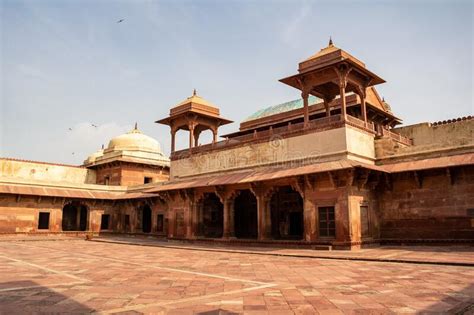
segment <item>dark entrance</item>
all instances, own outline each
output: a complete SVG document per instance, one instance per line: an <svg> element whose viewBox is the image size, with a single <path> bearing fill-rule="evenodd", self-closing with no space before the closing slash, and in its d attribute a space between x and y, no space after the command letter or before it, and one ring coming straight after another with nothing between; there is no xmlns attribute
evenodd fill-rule
<svg viewBox="0 0 474 315"><path fill-rule="evenodd" d="M302 212L290 212L289 215L290 222L289 229L289 235L292 236L300 236L300 234L302 239L303 231L303 221L304 221Z"/></svg>
<svg viewBox="0 0 474 315"><path fill-rule="evenodd" d="M150 233L152 229L152 212L151 208L147 205L144 205L142 209L142 232L145 233Z"/></svg>
<svg viewBox="0 0 474 315"><path fill-rule="evenodd" d="M255 197L250 190L242 190L239 195L235 198L234 203L234 212L235 236L238 238L246 238L253 239L257 238L258 234L257 201Z"/></svg>
<svg viewBox="0 0 474 315"><path fill-rule="evenodd" d="M203 198L201 205L202 209L201 224L201 233L204 237L213 238L221 238L223 235L223 205L217 195L213 193L206 193Z"/></svg>
<svg viewBox="0 0 474 315"><path fill-rule="evenodd" d="M87 224L88 210L86 206L79 203L72 202L64 206L63 210L62 225L62 231L87 231Z"/></svg>
<svg viewBox="0 0 474 315"><path fill-rule="evenodd" d="M110 219L110 215L108 214L102 214L101 219L101 225L100 229L103 230L107 230L109 229Z"/></svg>
<svg viewBox="0 0 474 315"><path fill-rule="evenodd" d="M272 229L272 235L274 239L288 239L299 240L303 238L304 230L303 201L299 193L289 186L282 186L284 187L279 187L273 195L270 202Z"/></svg>
<svg viewBox="0 0 474 315"><path fill-rule="evenodd" d="M38 225L38 229L49 229L50 212L40 212L39 214Z"/></svg>

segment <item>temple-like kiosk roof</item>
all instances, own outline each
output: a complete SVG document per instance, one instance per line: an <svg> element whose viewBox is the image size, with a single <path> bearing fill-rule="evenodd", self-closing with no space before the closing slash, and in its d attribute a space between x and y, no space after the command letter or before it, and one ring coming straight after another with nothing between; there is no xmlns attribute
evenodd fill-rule
<svg viewBox="0 0 474 315"><path fill-rule="evenodd" d="M170 125L173 121L186 116L190 116L195 115L207 117L211 120L219 122L219 126L231 123L234 121L223 118L220 115L220 111L218 107L203 98L197 94L196 90L194 90L192 95L176 105L170 109L170 112L168 117L155 121L157 123L168 125ZM180 129L185 129L186 126L184 126Z"/></svg>
<svg viewBox="0 0 474 315"><path fill-rule="evenodd" d="M367 87L387 82L367 69L364 63L340 48L336 47L330 39L328 46L322 49L317 53L303 61L299 63L298 74L281 79L279 81L298 89L301 89L302 81L309 79L309 77L317 77L318 84L324 84L320 87L315 86L311 94L322 98L327 94L332 94L337 95L339 91L338 83L332 81L335 74L332 69L336 66L342 63L350 64L354 72L354 76L364 80L368 79Z"/></svg>

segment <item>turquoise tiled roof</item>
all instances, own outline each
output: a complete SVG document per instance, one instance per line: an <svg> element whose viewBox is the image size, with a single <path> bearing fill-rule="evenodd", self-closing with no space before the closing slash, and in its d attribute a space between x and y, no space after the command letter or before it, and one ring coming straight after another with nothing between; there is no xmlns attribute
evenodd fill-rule
<svg viewBox="0 0 474 315"><path fill-rule="evenodd" d="M303 99L299 99L268 107L260 110L248 117L243 121L255 120L261 118L281 113L301 108L303 107ZM322 101L320 99L310 94L308 100L309 105L315 104Z"/></svg>

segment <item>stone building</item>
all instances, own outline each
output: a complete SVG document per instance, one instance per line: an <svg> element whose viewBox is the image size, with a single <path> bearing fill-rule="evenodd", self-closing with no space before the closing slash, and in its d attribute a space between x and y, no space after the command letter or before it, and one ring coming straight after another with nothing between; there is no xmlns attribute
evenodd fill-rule
<svg viewBox="0 0 474 315"><path fill-rule="evenodd" d="M91 155L82 166L71 166L5 159L0 159L0 233L120 233L143 234L171 239L205 242L279 244L303 246L322 246L351 249L367 244L392 243L474 243L474 121L471 117L399 127L402 121L378 93L374 86L386 82L367 68L364 63L330 42L328 46L299 64L297 73L279 81L301 91L301 99L262 109L242 122L238 131L223 136L224 140L218 141L218 127L232 121L221 117L219 108L195 93L171 109L169 116L156 121L171 127L172 147L170 159L162 155L158 142L135 130L111 140L108 147ZM189 131L189 148L175 151L175 135L178 130ZM199 145L199 136L205 130L211 130L213 137L211 144Z"/></svg>

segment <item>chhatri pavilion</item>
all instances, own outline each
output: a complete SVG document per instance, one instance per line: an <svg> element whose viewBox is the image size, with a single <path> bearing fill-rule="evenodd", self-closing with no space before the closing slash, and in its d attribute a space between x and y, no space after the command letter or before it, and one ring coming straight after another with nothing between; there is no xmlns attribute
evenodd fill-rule
<svg viewBox="0 0 474 315"><path fill-rule="evenodd" d="M168 116L155 121L169 126L171 133L171 157L164 155L158 142L140 131L137 126L129 132L111 139L107 147L91 154L80 167L8 158L0 158L0 235L37 234L93 235L102 234L149 235L164 239L194 242L237 244L259 244L352 249L367 245L393 243L474 243L474 121L471 116L438 122L401 126L402 120L376 90L376 86L386 82L362 62L330 41L329 45L299 64L296 74L280 79L285 85L300 91L300 99L261 109L241 122L237 131L219 137L219 127L232 121L221 116L220 109L194 91L191 96L171 108ZM176 151L175 136L180 129L189 133L189 147ZM200 145L200 134L207 129L213 134L211 143Z"/></svg>

